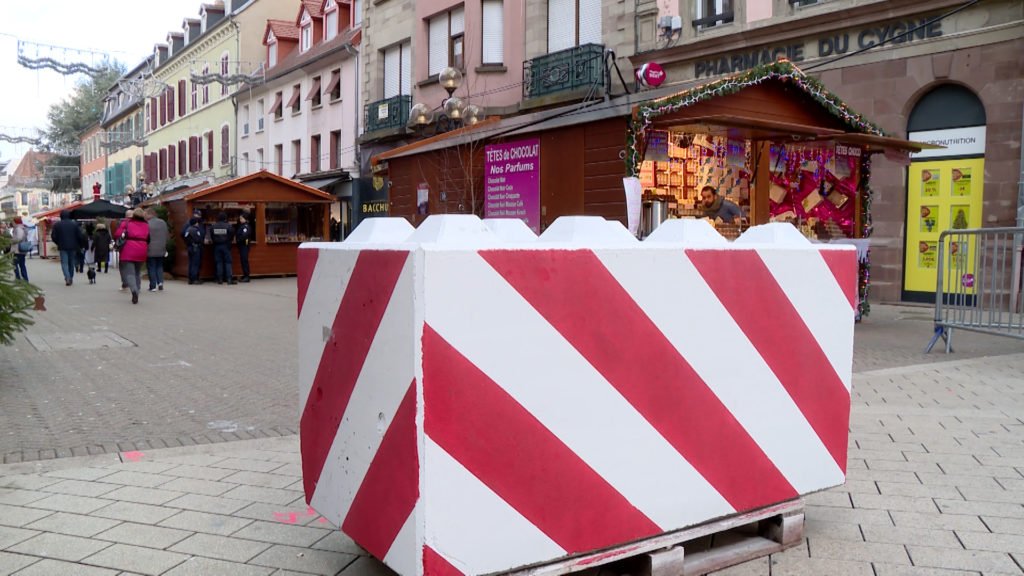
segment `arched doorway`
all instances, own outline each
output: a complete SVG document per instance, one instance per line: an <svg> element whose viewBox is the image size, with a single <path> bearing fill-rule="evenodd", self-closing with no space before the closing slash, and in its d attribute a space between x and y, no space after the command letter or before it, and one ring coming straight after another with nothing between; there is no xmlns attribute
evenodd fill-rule
<svg viewBox="0 0 1024 576"><path fill-rule="evenodd" d="M934 302L938 269L938 242L941 232L950 229L979 228L982 224L986 116L983 104L974 92L957 84L942 84L927 92L913 108L908 121L908 139L942 145L942 149L928 150L914 154L908 172L907 184L904 268L902 298L906 301ZM957 258L974 258L965 248L961 253L958 246L951 246L950 251L957 250Z"/></svg>

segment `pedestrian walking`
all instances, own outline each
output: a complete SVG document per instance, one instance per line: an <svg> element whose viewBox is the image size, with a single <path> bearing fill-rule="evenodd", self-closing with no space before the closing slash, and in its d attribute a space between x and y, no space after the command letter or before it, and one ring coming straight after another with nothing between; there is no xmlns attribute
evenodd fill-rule
<svg viewBox="0 0 1024 576"><path fill-rule="evenodd" d="M112 239L111 238L110 232L105 223L98 222L93 237L93 241L94 255L98 272L109 273L110 248Z"/></svg>
<svg viewBox="0 0 1024 576"><path fill-rule="evenodd" d="M249 255L253 229L247 218L247 213L240 214L238 225L235 234L235 242L238 248L239 258L242 274L241 282L245 283L250 282L250 272Z"/></svg>
<svg viewBox="0 0 1024 576"><path fill-rule="evenodd" d="M227 282L231 284L238 284L232 276L231 241L235 234L234 227L228 223L226 213L220 212L217 216L217 220L211 228L211 241L213 245L215 264L215 273L218 285Z"/></svg>
<svg viewBox="0 0 1024 576"><path fill-rule="evenodd" d="M60 253L61 264L66 286L72 286L79 251L86 245L85 233L76 221L70 219L70 210L63 210L60 215L60 221L55 224L51 232L51 239L57 246Z"/></svg>
<svg viewBox="0 0 1024 576"><path fill-rule="evenodd" d="M12 244L11 248L14 258L15 278L28 282L28 277L26 263L26 255L32 251L32 245L28 238L28 233L21 217L17 215L13 221L14 225L12 231Z"/></svg>
<svg viewBox="0 0 1024 576"><path fill-rule="evenodd" d="M143 264L147 261L148 245L150 241L149 230L142 209L133 211L131 218L123 220L114 237L124 238L119 257L119 268L122 273L123 280L132 294L132 303L137 305L141 288L141 276Z"/></svg>
<svg viewBox="0 0 1024 576"><path fill-rule="evenodd" d="M193 216L185 227L182 232L182 237L185 242L188 256L188 268L189 284L203 284L199 276L202 258L202 251L205 239L205 231L199 217Z"/></svg>
<svg viewBox="0 0 1024 576"><path fill-rule="evenodd" d="M164 269L164 259L167 253L166 248L169 237L169 230L166 222L158 217L154 209L150 208L145 211L145 216L149 229L150 240L147 255L147 267L149 278L149 292L162 291L164 287L163 275Z"/></svg>

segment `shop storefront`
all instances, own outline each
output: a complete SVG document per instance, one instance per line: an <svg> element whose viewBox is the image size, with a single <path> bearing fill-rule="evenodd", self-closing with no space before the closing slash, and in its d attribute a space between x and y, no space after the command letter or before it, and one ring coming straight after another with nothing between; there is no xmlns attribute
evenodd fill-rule
<svg viewBox="0 0 1024 576"><path fill-rule="evenodd" d="M336 199L331 195L264 170L210 187L172 192L149 201L145 205L164 204L169 212L169 219L177 240L182 228L197 211L205 225L212 225L221 211L226 214L230 223L237 224L239 217L244 211L254 215L255 238L250 253L250 265L253 276L292 275L296 273L296 249L301 242L327 240L331 205ZM176 241L173 271L174 275L187 276L187 253L183 242ZM206 244L200 275L205 278L214 277L214 263L211 246ZM233 250L233 270L241 270L237 258L237 251Z"/></svg>

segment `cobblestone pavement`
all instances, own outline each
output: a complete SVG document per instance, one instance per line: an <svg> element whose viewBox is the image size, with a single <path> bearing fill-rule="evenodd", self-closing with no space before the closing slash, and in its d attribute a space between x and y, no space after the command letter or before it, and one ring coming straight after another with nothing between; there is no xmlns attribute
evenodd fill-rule
<svg viewBox="0 0 1024 576"><path fill-rule="evenodd" d="M719 576L967 576L1024 575L1024 353L868 371L855 375L847 484L806 498L805 536L797 547L719 572ZM392 574L303 503L296 436L0 465L0 576L71 575L102 576L137 574L172 576L203 575L299 575L386 576Z"/></svg>

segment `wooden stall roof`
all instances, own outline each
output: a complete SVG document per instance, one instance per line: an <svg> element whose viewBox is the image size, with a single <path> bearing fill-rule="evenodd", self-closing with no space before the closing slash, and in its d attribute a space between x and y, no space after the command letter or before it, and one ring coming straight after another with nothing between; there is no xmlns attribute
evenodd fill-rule
<svg viewBox="0 0 1024 576"><path fill-rule="evenodd" d="M43 220L58 216L65 210L72 210L85 204L81 201L76 201L67 205L32 214L31 217L36 220Z"/></svg>
<svg viewBox="0 0 1024 576"><path fill-rule="evenodd" d="M334 196L265 170L257 172L189 193L183 197L186 201L235 202L289 202L312 203L330 203L336 201Z"/></svg>

